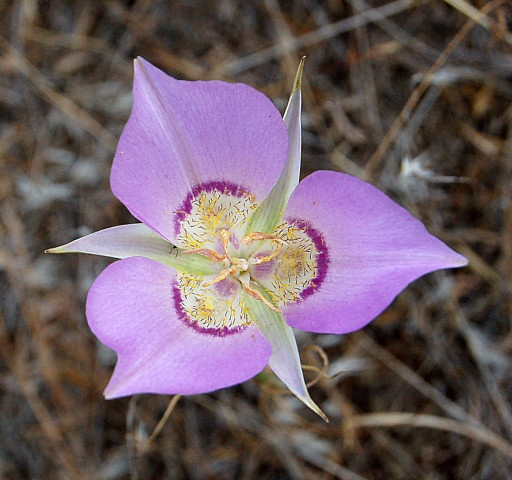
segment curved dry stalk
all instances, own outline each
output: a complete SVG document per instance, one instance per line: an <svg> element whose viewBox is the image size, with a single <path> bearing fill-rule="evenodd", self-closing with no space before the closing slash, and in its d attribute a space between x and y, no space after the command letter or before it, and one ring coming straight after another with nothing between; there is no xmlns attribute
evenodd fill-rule
<svg viewBox="0 0 512 480"><path fill-rule="evenodd" d="M364 168L364 179L369 179L372 175L381 160L409 118L412 112L430 84L433 75L442 67L459 44L477 23L475 18L471 17L468 20L451 40L425 75L419 85L412 93L400 113L396 118L374 153L367 162ZM496 8L504 3L504 0L495 0L484 5L478 12L478 18L482 18Z"/></svg>
<svg viewBox="0 0 512 480"><path fill-rule="evenodd" d="M356 415L351 418L354 427L363 428L371 428L386 427L390 428L403 426L408 427L430 428L431 429L449 432L464 436L478 442L483 443L499 451L507 456L512 458L512 444L507 441L492 431L482 426L462 422L444 417L427 414L420 414L396 412L383 412L381 413L376 413Z"/></svg>
<svg viewBox="0 0 512 480"><path fill-rule="evenodd" d="M182 395L176 394L178 395L173 396L168 405L166 410L164 414L158 423L153 432L147 441L147 444L151 444L154 440L159 434L176 406Z"/></svg>
<svg viewBox="0 0 512 480"><path fill-rule="evenodd" d="M307 388L313 386L319 382L323 378L327 379L331 378L326 374L329 364L328 356L322 348L318 345L314 344L307 347L306 351L310 350L314 350L320 357L322 362L322 368L307 364L301 364L303 370L312 371L318 375L314 378L306 384Z"/></svg>

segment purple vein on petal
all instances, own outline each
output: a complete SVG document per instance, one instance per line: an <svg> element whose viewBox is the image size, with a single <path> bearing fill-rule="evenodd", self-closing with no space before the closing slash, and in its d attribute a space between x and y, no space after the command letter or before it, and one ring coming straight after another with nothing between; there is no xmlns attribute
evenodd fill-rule
<svg viewBox="0 0 512 480"><path fill-rule="evenodd" d="M179 121L179 117L173 110L173 105L165 101L160 92L156 87L148 71L148 67L153 68L150 64L140 57L134 59L135 76L139 75L143 77L144 81L140 81L141 88L147 95L148 104L154 106L154 118L161 123L162 131L173 133L170 137L170 143L176 143L177 151L187 162L185 168L185 162L174 162L174 168L181 168L181 172L175 172L176 174L181 173L180 177L190 182L186 186L190 189L192 185L199 183L201 178L199 171L199 165L196 164L193 150L188 142L188 137L186 133L186 126Z"/></svg>

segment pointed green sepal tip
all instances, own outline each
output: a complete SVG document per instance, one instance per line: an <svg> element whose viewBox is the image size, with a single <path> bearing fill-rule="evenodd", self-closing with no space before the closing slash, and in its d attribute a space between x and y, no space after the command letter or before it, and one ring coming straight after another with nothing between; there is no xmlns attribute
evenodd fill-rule
<svg viewBox="0 0 512 480"><path fill-rule="evenodd" d="M328 418L320 408L312 399L306 389L306 394L298 394L298 392L291 392L309 408L315 413L319 416L327 423L329 423L329 419Z"/></svg>
<svg viewBox="0 0 512 480"><path fill-rule="evenodd" d="M134 257L144 257L185 272L196 275L215 275L219 273L220 269L219 263L207 257L197 253L186 252L182 249L175 246L141 223L129 224L112 227L89 234L64 245L48 249L44 252L53 254L76 253L83 253L104 256L119 259Z"/></svg>
<svg viewBox="0 0 512 480"><path fill-rule="evenodd" d="M260 285L252 284L252 293L244 292L244 303L252 321L270 344L272 352L268 365L289 390L301 401L314 412L327 422L327 417L313 401L308 393L304 378L296 341L292 328L288 325L280 311L273 308L273 300L267 291ZM260 297L253 295L254 292L260 293Z"/></svg>
<svg viewBox="0 0 512 480"><path fill-rule="evenodd" d="M307 403L306 404L311 410L319 416L327 423L329 423L329 419L328 418L320 408L310 399L308 400L311 400Z"/></svg>
<svg viewBox="0 0 512 480"><path fill-rule="evenodd" d="M64 246L55 247L44 250L44 253L56 254L67 253L69 252L65 250L65 246L67 245L62 245Z"/></svg>
<svg viewBox="0 0 512 480"><path fill-rule="evenodd" d="M293 86L293 90L301 89L302 78L303 72L306 56L303 56L300 61L295 78Z"/></svg>

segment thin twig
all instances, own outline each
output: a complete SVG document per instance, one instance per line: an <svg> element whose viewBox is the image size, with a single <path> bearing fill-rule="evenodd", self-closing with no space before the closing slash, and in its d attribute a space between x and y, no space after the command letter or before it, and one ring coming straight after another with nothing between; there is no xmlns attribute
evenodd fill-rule
<svg viewBox="0 0 512 480"><path fill-rule="evenodd" d="M47 78L35 67L27 60L25 56L13 47L4 37L0 35L0 47L6 51L6 58L8 58L19 72L32 82L46 99L92 135L101 143L111 151L115 151L117 140L115 137L87 112L79 106L68 97L58 91L51 81Z"/></svg>
<svg viewBox="0 0 512 480"><path fill-rule="evenodd" d="M287 53L310 46L340 34L354 30L356 28L402 12L418 4L417 0L396 0L383 6L360 13L339 21L324 26L318 29L295 38L286 44L281 43L268 48L256 53L234 61L224 67L224 72L228 75L236 75L262 64Z"/></svg>
<svg viewBox="0 0 512 480"><path fill-rule="evenodd" d="M379 145L377 149L367 162L364 171L364 178L369 180L382 158L396 138L405 123L409 118L413 110L429 86L432 77L446 62L455 49L476 23L474 19L469 19L448 44L411 95ZM479 12L482 17L503 3L503 0L496 0L486 4Z"/></svg>
<svg viewBox="0 0 512 480"><path fill-rule="evenodd" d="M151 444L159 434L162 429L176 406L182 395L176 394L178 395L173 396L168 405L166 410L164 414L158 423L153 432L147 441L148 444Z"/></svg>
<svg viewBox="0 0 512 480"><path fill-rule="evenodd" d="M501 437L485 427L458 421L443 417L433 415L395 412L385 412L383 413L378 413L355 415L352 420L356 426L361 428L394 427L405 426L427 428L455 433L469 438L475 441L483 443L512 458L512 445Z"/></svg>

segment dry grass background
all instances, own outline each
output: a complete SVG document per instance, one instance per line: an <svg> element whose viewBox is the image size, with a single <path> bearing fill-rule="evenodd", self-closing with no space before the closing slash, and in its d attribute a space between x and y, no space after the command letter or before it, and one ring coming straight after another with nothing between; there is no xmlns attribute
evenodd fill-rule
<svg viewBox="0 0 512 480"><path fill-rule="evenodd" d="M510 26L511 7L506 1L424 0L299 0L124 1L0 0L0 479L319 479L512 479L511 287L512 265L512 56ZM42 251L94 230L134 220L109 191L108 177L113 151L131 106L132 58L140 54L177 78L243 81L265 92L283 110L299 59L307 54L304 93L304 175L317 169L341 170L371 181L405 206L435 234L471 260L468 268L431 274L410 286L383 315L362 331L343 336L299 334L304 362L323 369L322 351L330 358L325 374L311 389L312 395L331 419L324 423L283 391L272 375L265 373L243 385L211 394L181 399L157 437L147 441L168 406L169 397L148 395L106 402L101 396L116 358L96 341L85 324L84 301L90 283L106 265L105 259L82 256L49 257Z"/></svg>

